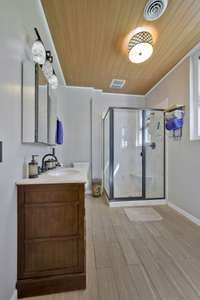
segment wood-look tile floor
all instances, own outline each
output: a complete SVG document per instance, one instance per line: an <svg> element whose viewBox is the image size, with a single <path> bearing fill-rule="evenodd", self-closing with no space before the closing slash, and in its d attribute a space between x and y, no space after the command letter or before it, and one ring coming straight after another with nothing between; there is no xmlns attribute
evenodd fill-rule
<svg viewBox="0 0 200 300"><path fill-rule="evenodd" d="M199 227L191 223L186 219L167 206L154 207L159 214L163 217L162 221L139 223L130 222L122 208L109 208L102 198L97 199L87 196L86 204L87 256L87 289L84 291L77 291L31 298L27 298L27 300L200 300L200 231Z"/></svg>

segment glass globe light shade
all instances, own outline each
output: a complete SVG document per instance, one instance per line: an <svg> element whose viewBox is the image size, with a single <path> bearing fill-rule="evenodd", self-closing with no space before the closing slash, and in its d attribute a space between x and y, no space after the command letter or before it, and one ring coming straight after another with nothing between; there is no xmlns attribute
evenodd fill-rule
<svg viewBox="0 0 200 300"><path fill-rule="evenodd" d="M58 86L58 80L56 75L54 73L48 80L49 83L53 89L56 89Z"/></svg>
<svg viewBox="0 0 200 300"><path fill-rule="evenodd" d="M53 68L51 62L48 61L50 60L46 60L46 61L42 67L43 72L45 76L47 79L48 80L53 74Z"/></svg>
<svg viewBox="0 0 200 300"><path fill-rule="evenodd" d="M153 52L153 46L151 44L147 43L138 43L140 44L136 44L129 52L129 60L134 63L141 63L149 59Z"/></svg>
<svg viewBox="0 0 200 300"><path fill-rule="evenodd" d="M31 51L32 51L32 55L33 59L34 62L39 64L42 65L45 63L46 59L46 51L44 46L42 42L38 40L33 43Z"/></svg>

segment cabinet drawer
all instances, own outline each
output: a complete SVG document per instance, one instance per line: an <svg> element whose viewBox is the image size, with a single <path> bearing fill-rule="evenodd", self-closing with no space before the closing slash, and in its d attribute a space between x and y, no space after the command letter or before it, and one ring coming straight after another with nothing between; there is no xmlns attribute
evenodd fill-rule
<svg viewBox="0 0 200 300"><path fill-rule="evenodd" d="M79 202L75 201L69 201L64 203L34 204L25 204L25 239L43 238L58 237L73 235L77 235L80 234L79 229L79 223L80 207Z"/></svg>
<svg viewBox="0 0 200 300"><path fill-rule="evenodd" d="M83 272L84 268L84 264L81 261L80 250L82 247L83 241L77 238L67 239L62 238L62 239L41 240L37 240L25 242L25 257L24 272L23 276L28 278L33 276L36 277L51 275L56 274L64 274L78 272Z"/></svg>
<svg viewBox="0 0 200 300"><path fill-rule="evenodd" d="M24 186L24 200L26 204L31 203L45 203L58 202L75 201L79 201L84 198L84 185L78 184L59 184L49 185L43 184L45 185L39 185L35 186L31 185L27 186Z"/></svg>

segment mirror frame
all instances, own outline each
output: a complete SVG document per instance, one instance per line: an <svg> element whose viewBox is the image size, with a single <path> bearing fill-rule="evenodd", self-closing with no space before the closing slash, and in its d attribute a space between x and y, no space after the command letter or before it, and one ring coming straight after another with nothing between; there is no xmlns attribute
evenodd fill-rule
<svg viewBox="0 0 200 300"><path fill-rule="evenodd" d="M22 61L21 66L21 143L24 144L35 144L36 142L36 130L35 132L36 124L36 113L37 115L36 108L36 74L35 63L34 66L33 66L30 61ZM28 71L32 72L33 70L34 74L32 74L34 78L34 79L32 83L34 90L34 100L32 99L34 102L34 113L33 111L34 117L34 126L33 141L25 141L24 138L24 129L25 125L24 120L24 107L25 97L24 93L25 87L25 64L27 63L34 67Z"/></svg>
<svg viewBox="0 0 200 300"><path fill-rule="evenodd" d="M56 105L57 107L57 102L55 98L51 95L50 94L50 88L49 86L48 95L48 129L47 127L48 131L48 145L51 146L56 146L56 123L54 124L55 126L55 136L54 143L51 143L51 135L50 137L51 130L51 126L54 126L51 123L51 115L52 103L50 102L55 101L56 101ZM54 118L57 119L57 117Z"/></svg>
<svg viewBox="0 0 200 300"><path fill-rule="evenodd" d="M49 145L48 140L48 134L49 128L48 129L49 124L48 121L49 115L48 117L49 111L49 84L47 80L47 138L47 142L43 142L39 141L39 129L38 131L39 125L39 68L40 68L42 72L42 70L40 65L36 63L35 66L35 143L40 144L47 145L47 146Z"/></svg>

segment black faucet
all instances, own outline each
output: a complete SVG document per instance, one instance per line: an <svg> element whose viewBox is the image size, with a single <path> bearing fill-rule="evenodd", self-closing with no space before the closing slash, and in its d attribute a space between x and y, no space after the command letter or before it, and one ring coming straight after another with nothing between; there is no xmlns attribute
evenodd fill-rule
<svg viewBox="0 0 200 300"><path fill-rule="evenodd" d="M56 166L60 166L60 163L59 163L57 158L55 154L55 148L52 148L52 153L49 153L43 156L42 161L42 172L48 171L47 170L45 160L47 157L53 157L56 163Z"/></svg>

